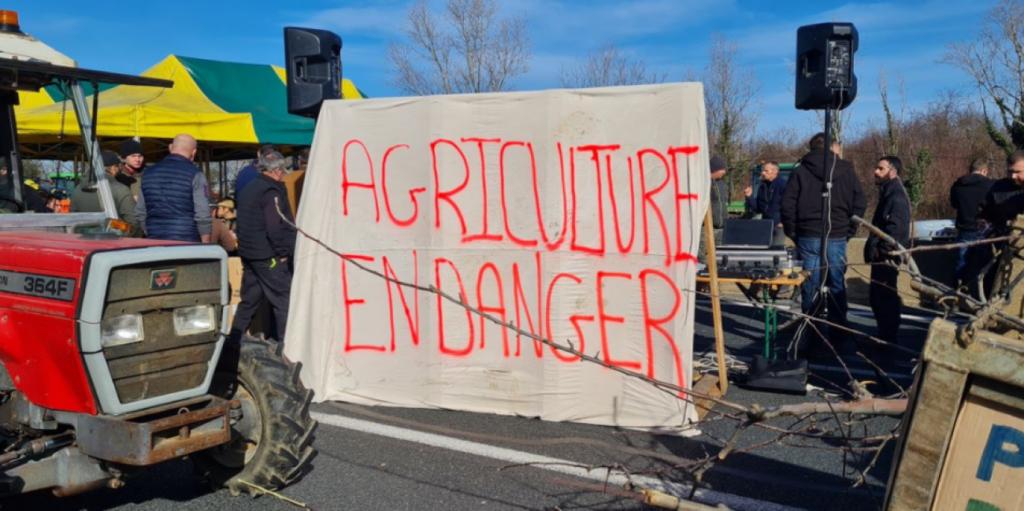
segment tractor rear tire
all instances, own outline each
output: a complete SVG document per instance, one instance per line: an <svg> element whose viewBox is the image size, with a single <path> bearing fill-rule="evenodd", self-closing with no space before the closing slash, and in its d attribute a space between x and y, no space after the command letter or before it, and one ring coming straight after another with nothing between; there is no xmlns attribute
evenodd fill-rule
<svg viewBox="0 0 1024 511"><path fill-rule="evenodd" d="M301 474L315 453L311 445L317 422L310 417L309 409L314 393L305 388L299 378L301 364L288 361L282 354L283 344L265 338L244 335L239 342L226 341L220 361L211 386L210 393L241 403L241 418L232 421L232 442L194 454L192 458L198 474L204 477L215 487L227 487L235 497L245 491L255 497L263 493L247 483L269 490L278 490L294 482Z"/></svg>

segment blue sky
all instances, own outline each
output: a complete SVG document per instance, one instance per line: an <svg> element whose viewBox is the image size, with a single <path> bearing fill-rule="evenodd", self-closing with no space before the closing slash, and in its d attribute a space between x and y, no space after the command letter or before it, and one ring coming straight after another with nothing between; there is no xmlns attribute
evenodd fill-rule
<svg viewBox="0 0 1024 511"><path fill-rule="evenodd" d="M877 84L878 69L884 68L893 83L897 73L905 80L908 108L923 108L943 90L956 89L974 93L970 83L958 70L939 62L949 43L967 41L995 0L968 2L917 0L879 2L694 0L505 0L502 9L526 14L531 30L534 51L530 72L514 82L519 91L558 87L558 70L610 41L668 75L669 81L684 81L688 69L703 69L711 34L719 33L740 45L740 60L753 67L762 83L759 131L791 127L801 134L815 130L815 115L793 109L793 62L796 30L801 25L832 21L854 22L861 35L855 70L860 82L859 94L851 109L853 126L862 128L881 121ZM137 74L170 54L253 63L283 64L282 26L303 26L333 30L344 38L343 63L345 76L371 97L393 96L398 92L389 85L384 60L387 43L400 37L407 1L389 0L356 2L320 0L284 2L272 1L85 2L68 0L9 0L4 8L19 11L23 29L73 58L83 67ZM430 0L441 7L444 0Z"/></svg>

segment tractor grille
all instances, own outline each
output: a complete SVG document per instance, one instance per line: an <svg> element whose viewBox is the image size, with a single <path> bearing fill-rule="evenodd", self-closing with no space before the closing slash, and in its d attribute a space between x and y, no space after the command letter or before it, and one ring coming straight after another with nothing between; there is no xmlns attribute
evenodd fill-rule
<svg viewBox="0 0 1024 511"><path fill-rule="evenodd" d="M103 315L104 319L126 314L139 313L143 319L144 341L135 343L104 348L104 353L120 402L124 404L195 388L202 384L212 361L219 336L219 323L215 331L192 335L179 336L174 332L173 313L175 308L199 305L213 305L218 323L221 317L221 261L179 261L120 267L112 271ZM168 289L152 290L153 271L176 270L174 285Z"/></svg>

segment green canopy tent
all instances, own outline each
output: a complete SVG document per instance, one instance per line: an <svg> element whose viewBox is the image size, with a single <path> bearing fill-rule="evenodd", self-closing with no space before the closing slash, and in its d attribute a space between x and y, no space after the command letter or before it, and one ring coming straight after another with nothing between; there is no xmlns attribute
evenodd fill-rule
<svg viewBox="0 0 1024 511"><path fill-rule="evenodd" d="M259 143L274 143L280 145L286 155L296 148L312 144L314 120L287 113L286 70L276 66L219 61L171 55L144 72L142 76L174 81L174 87L167 89L120 85L99 84L99 106L97 136L103 149L117 150L120 142L128 138L140 138L149 162L160 160L166 153L167 143L178 133L190 133L200 142L197 160L209 177L211 173L210 163L252 158ZM35 93L19 92L20 106L16 107L21 152L24 159L75 161L71 168L76 175L85 165L75 113L65 93L54 85ZM343 99L359 99L367 97L349 80L344 79L342 86ZM227 179L226 167L221 163L218 180L222 187ZM89 85L84 92L89 95L87 101L91 106L94 89Z"/></svg>
<svg viewBox="0 0 1024 511"><path fill-rule="evenodd" d="M214 161L244 157L259 143L273 143L285 146L303 146L312 144L314 120L288 114L284 70L276 66L219 61L171 55L141 75L170 80L176 85L170 89L99 85L98 137L103 145L113 147L123 139L139 137L148 151L152 149L156 156L163 152L167 141L179 133L189 133L196 137L205 152L204 159ZM74 112L62 91L52 85L37 93L20 93L21 105L15 109L19 122L19 136L25 158L68 159L74 154L79 136ZM346 78L342 88L344 99L357 99L367 97ZM86 91L90 104L93 91L89 86Z"/></svg>

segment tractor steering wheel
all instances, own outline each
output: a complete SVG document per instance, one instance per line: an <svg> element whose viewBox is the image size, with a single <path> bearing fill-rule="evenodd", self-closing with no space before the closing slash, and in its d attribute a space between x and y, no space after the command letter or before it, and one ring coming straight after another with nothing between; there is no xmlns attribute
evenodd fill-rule
<svg viewBox="0 0 1024 511"><path fill-rule="evenodd" d="M4 202L8 202L15 205L16 209L12 213L17 213L22 211L24 206L23 202L11 197L0 195L0 203Z"/></svg>

